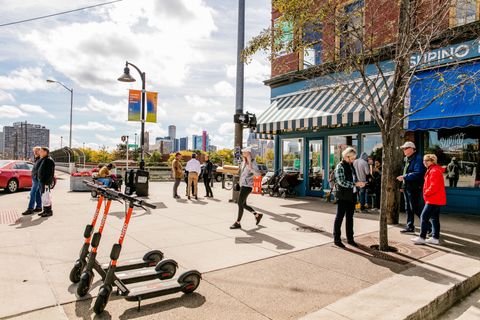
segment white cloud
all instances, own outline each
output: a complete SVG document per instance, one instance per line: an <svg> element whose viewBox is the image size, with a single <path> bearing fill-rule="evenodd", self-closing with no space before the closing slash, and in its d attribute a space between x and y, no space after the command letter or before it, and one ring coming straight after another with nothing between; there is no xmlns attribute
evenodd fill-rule
<svg viewBox="0 0 480 320"><path fill-rule="evenodd" d="M113 145L120 144L121 142L120 137L118 138L114 138L107 136L99 134L95 134L95 136L96 140L103 143L107 143Z"/></svg>
<svg viewBox="0 0 480 320"><path fill-rule="evenodd" d="M263 85L263 81L269 79L271 71L270 66L261 62L257 59L253 59L250 63L245 66L244 74L246 83L257 84ZM228 78L236 78L236 65L226 65L226 73Z"/></svg>
<svg viewBox="0 0 480 320"><path fill-rule="evenodd" d="M47 88L48 84L41 68L37 67L33 68L23 68L14 70L7 75L0 75L0 87L4 90L23 90L28 92L32 92L38 90L43 90Z"/></svg>
<svg viewBox="0 0 480 320"><path fill-rule="evenodd" d="M82 112L87 112L91 110L86 106L82 106L84 107L73 107L74 112L75 111Z"/></svg>
<svg viewBox="0 0 480 320"><path fill-rule="evenodd" d="M216 93L220 96L225 97L232 97L235 95L235 91L234 88L229 82L225 81L220 81L214 85L214 89Z"/></svg>
<svg viewBox="0 0 480 320"><path fill-rule="evenodd" d="M21 104L17 107L20 109L25 112L30 113L36 113L41 114L53 119L55 116L51 114L42 107L37 105L25 104Z"/></svg>
<svg viewBox="0 0 480 320"><path fill-rule="evenodd" d="M185 99L186 99L189 106L194 107L202 108L205 107L219 106L220 102L210 98L204 98L198 95L185 95Z"/></svg>
<svg viewBox="0 0 480 320"><path fill-rule="evenodd" d="M74 132L75 131L79 131L83 130L94 131L98 130L99 131L116 131L115 127L112 126L108 124L103 124L98 122L88 121L88 123L86 124L73 124L72 128ZM66 124L59 127L60 130L68 131L70 127Z"/></svg>
<svg viewBox="0 0 480 320"><path fill-rule="evenodd" d="M15 100L13 96L9 93L2 90L0 90L0 102L14 102Z"/></svg>
<svg viewBox="0 0 480 320"><path fill-rule="evenodd" d="M218 130L218 132L222 135L233 135L234 133L234 123L232 122L226 122L222 124L221 124Z"/></svg>
<svg viewBox="0 0 480 320"><path fill-rule="evenodd" d="M17 118L27 116L27 114L25 113L17 107L16 106L6 105L0 105L0 115L1 113L2 117L9 118Z"/></svg>
<svg viewBox="0 0 480 320"><path fill-rule="evenodd" d="M204 61L206 57L194 47L209 37L216 28L210 8L202 0L167 0L161 1L146 0L139 2L122 2L90 11L99 16L100 21L93 21L63 25L40 31L35 30L23 35L22 39L35 46L43 59L53 66L55 70L74 80L80 86L93 90L97 90L110 95L125 95L124 87L116 80L122 71L126 60L134 62L141 70L146 72L147 90L160 86L177 87L183 85L191 65ZM137 72L131 68L133 77L139 78ZM137 81L136 86L141 85Z"/></svg>
<svg viewBox="0 0 480 320"><path fill-rule="evenodd" d="M196 112L193 116L193 121L198 124L203 125L209 124L215 122L215 117L208 113L204 112Z"/></svg>

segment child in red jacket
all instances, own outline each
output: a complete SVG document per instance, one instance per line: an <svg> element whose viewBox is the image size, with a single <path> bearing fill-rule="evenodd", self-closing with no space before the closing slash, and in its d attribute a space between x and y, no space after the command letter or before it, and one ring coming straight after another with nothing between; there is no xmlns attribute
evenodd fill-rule
<svg viewBox="0 0 480 320"><path fill-rule="evenodd" d="M446 196L443 172L445 171L437 164L437 157L433 154L426 154L423 161L427 169L424 180L423 195L425 205L421 215L421 228L419 237L412 238L412 241L416 244L423 244L427 243L432 244L439 244L439 236L440 230L439 215L441 206L446 205ZM432 224L432 237L427 240L425 240L429 226L430 219Z"/></svg>

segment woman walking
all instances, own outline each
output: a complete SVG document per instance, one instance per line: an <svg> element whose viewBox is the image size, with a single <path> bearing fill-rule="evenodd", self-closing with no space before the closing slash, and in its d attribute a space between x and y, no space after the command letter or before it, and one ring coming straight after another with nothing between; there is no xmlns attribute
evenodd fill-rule
<svg viewBox="0 0 480 320"><path fill-rule="evenodd" d="M206 154L205 159L206 161L204 165L203 173L202 177L204 182L206 192L206 196L204 197L209 197L213 198L213 193L210 184L213 174L213 163L209 160L209 156L207 155Z"/></svg>
<svg viewBox="0 0 480 320"><path fill-rule="evenodd" d="M437 163L437 157L433 154L426 154L423 161L425 166L427 169L424 180L423 194L425 205L420 217L421 223L420 236L411 239L416 244L439 244L440 227L439 216L441 206L446 205L446 196L443 172L443 170ZM427 240L425 239L430 228L430 221L431 219L432 233L432 237Z"/></svg>
<svg viewBox="0 0 480 320"><path fill-rule="evenodd" d="M243 161L241 165L240 186L240 191L238 199L238 216L236 222L229 229L237 229L241 228L240 222L242 218L244 209L245 209L253 213L256 219L256 225L259 224L263 216L263 214L256 213L254 209L247 205L246 201L249 195L252 191L253 184L253 180L254 176L260 175L257 164L256 163L252 156L252 151L250 147L242 149L242 155Z"/></svg>

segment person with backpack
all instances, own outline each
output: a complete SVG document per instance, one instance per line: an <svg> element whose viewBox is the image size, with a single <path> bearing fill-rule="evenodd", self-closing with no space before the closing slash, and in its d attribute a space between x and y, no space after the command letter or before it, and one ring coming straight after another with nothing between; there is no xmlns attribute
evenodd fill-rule
<svg viewBox="0 0 480 320"><path fill-rule="evenodd" d="M448 164L446 172L447 172L447 177L449 181L449 187L457 187L458 179L459 181L460 170L456 157L452 157L451 162Z"/></svg>
<svg viewBox="0 0 480 320"><path fill-rule="evenodd" d="M49 149L46 147L41 147L39 153L41 158L41 162L39 166L37 176L40 183L40 189L42 193L43 212L38 214L42 217L48 217L53 215L50 190L50 186L54 180L55 164L54 160L49 156Z"/></svg>

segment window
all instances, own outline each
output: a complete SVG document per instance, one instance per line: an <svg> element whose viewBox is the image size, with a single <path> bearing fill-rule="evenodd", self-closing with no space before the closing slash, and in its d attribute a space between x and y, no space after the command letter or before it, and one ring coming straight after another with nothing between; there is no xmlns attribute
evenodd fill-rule
<svg viewBox="0 0 480 320"><path fill-rule="evenodd" d="M380 133L371 133L367 134L363 134L362 137L362 152L366 152L369 156L376 152L377 150L382 148L382 138Z"/></svg>
<svg viewBox="0 0 480 320"><path fill-rule="evenodd" d="M299 172L302 179L303 177L303 138L297 138L293 139L282 139L282 171L287 172Z"/></svg>
<svg viewBox="0 0 480 320"><path fill-rule="evenodd" d="M323 140L314 140L309 142L309 171L308 190L313 191L318 191L322 190L323 184L324 171L323 166Z"/></svg>
<svg viewBox="0 0 480 320"><path fill-rule="evenodd" d="M340 35L339 43L340 57L345 58L354 54L361 53L363 45L364 23L364 0L357 0L343 7L339 15L340 25L339 29Z"/></svg>
<svg viewBox="0 0 480 320"><path fill-rule="evenodd" d="M281 30L281 36L280 38L275 40L275 47L278 48L278 52L276 52L276 56L281 56L287 54L287 48L289 44L293 41L293 23L290 21L279 21L277 18L274 22L274 28L277 29L277 28Z"/></svg>
<svg viewBox="0 0 480 320"><path fill-rule="evenodd" d="M450 15L451 19L451 26L459 26L473 22L479 19L480 1L478 0L453 0L453 4L452 6Z"/></svg>
<svg viewBox="0 0 480 320"><path fill-rule="evenodd" d="M453 129L431 130L426 132L424 137L425 145L425 154L430 153L436 154L438 159L438 164L445 169L445 183L446 187L461 187L480 188L480 133L478 129L474 128L462 128L460 129Z"/></svg>
<svg viewBox="0 0 480 320"><path fill-rule="evenodd" d="M27 164L23 162L18 162L20 163L16 163L13 168L19 170L29 170L29 168Z"/></svg>
<svg viewBox="0 0 480 320"><path fill-rule="evenodd" d="M322 64L322 58L322 24L316 23L308 26L304 27L303 34L303 42L305 45L303 52L303 61L304 69L308 68L312 66Z"/></svg>
<svg viewBox="0 0 480 320"><path fill-rule="evenodd" d="M342 152L348 147L353 147L356 151L358 146L357 135L347 135L345 136L330 136L329 139L329 160L328 158L330 168L335 168L338 163L342 160Z"/></svg>

